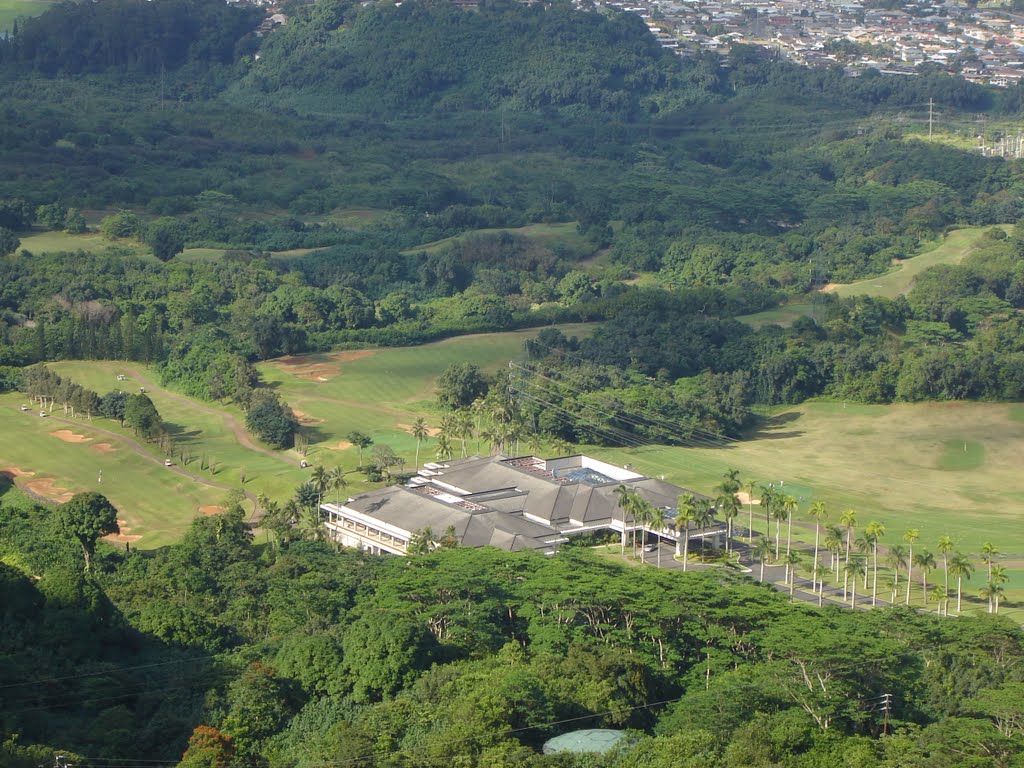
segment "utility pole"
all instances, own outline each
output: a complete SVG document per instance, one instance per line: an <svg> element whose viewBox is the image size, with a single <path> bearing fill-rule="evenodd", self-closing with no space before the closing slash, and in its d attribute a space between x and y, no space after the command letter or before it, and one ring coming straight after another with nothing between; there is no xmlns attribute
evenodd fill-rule
<svg viewBox="0 0 1024 768"><path fill-rule="evenodd" d="M881 708L884 714L883 721L883 735L888 735L889 719L890 713L893 701L893 695L889 693L882 694Z"/></svg>
<svg viewBox="0 0 1024 768"><path fill-rule="evenodd" d="M934 101L932 97L929 100L929 137L931 140L933 133L933 123L934 113L933 109L934 105Z"/></svg>

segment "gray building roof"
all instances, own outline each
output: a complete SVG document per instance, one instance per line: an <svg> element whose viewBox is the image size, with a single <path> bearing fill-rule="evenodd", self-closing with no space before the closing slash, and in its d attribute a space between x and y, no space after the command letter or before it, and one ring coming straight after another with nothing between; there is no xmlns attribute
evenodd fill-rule
<svg viewBox="0 0 1024 768"><path fill-rule="evenodd" d="M656 508L674 509L678 495L688 491L678 486L583 456L547 460L531 457L476 457L439 464L430 464L405 487L395 486L363 494L348 501L345 507L411 533L429 528L438 536L451 528L463 546L496 546L505 550L538 549L552 551L564 533L603 528L623 519L615 489L622 483L634 489Z"/></svg>

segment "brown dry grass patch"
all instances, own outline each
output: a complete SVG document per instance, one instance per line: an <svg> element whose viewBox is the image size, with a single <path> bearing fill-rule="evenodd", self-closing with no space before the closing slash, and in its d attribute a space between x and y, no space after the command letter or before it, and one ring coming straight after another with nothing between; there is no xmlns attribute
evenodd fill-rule
<svg viewBox="0 0 1024 768"><path fill-rule="evenodd" d="M73 492L61 487L58 487L54 478L38 478L25 482L25 487L33 493L39 496L58 503L65 503L75 496Z"/></svg>
<svg viewBox="0 0 1024 768"><path fill-rule="evenodd" d="M0 474L4 474L12 478L25 477L30 477L34 475L35 471L24 470L14 466L11 466L0 469Z"/></svg>
<svg viewBox="0 0 1024 768"><path fill-rule="evenodd" d="M336 445L328 446L330 450L335 450L340 451L347 450L353 447L353 443L346 441L339 441Z"/></svg>
<svg viewBox="0 0 1024 768"><path fill-rule="evenodd" d="M92 449L104 454L116 452L118 449L109 443L98 443L90 446Z"/></svg>
<svg viewBox="0 0 1024 768"><path fill-rule="evenodd" d="M217 505L203 505L198 508L200 513L206 516L211 516L220 514L225 511L225 507Z"/></svg>
<svg viewBox="0 0 1024 768"><path fill-rule="evenodd" d="M50 434L65 442L72 443L79 443L91 441L92 438L74 433L70 430L64 429L51 432Z"/></svg>
<svg viewBox="0 0 1024 768"><path fill-rule="evenodd" d="M301 410L293 409L293 413L300 424L307 425L321 424L325 421L322 419L310 416Z"/></svg>
<svg viewBox="0 0 1024 768"><path fill-rule="evenodd" d="M341 364L370 356L376 353L372 350L350 350L316 358L309 356L295 355L283 357L273 361L272 364L297 378L310 381L325 382L342 373Z"/></svg>

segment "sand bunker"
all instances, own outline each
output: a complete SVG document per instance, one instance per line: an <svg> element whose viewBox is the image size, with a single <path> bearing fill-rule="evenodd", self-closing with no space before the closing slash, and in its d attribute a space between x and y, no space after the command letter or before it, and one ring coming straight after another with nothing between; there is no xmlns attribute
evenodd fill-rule
<svg viewBox="0 0 1024 768"><path fill-rule="evenodd" d="M114 543L125 544L134 543L142 538L142 535L135 535L127 533L132 529L126 525L127 520L117 520L120 532L116 534L110 534L102 538L105 540Z"/></svg>
<svg viewBox="0 0 1024 768"><path fill-rule="evenodd" d="M90 441L92 438L77 434L65 429L49 433L53 436L65 442L72 443L78 443Z"/></svg>
<svg viewBox="0 0 1024 768"><path fill-rule="evenodd" d="M311 381L325 382L342 373L341 364L360 359L375 354L374 350L351 350L315 358L308 356L286 356L273 361L273 365L298 378Z"/></svg>
<svg viewBox="0 0 1024 768"><path fill-rule="evenodd" d="M305 425L313 425L323 423L323 419L312 417L300 410L293 409L293 413L300 424Z"/></svg>
<svg viewBox="0 0 1024 768"><path fill-rule="evenodd" d="M747 492L739 491L735 494L741 503L747 505L751 504L750 496ZM754 499L752 503L755 504L760 504L760 500Z"/></svg>
<svg viewBox="0 0 1024 768"><path fill-rule="evenodd" d="M24 483L25 487L31 492L43 498L59 503L64 503L70 500L75 494L67 489L57 487L55 478L39 478L37 479L29 480Z"/></svg>
<svg viewBox="0 0 1024 768"><path fill-rule="evenodd" d="M10 466L0 469L0 473L5 474L13 478L24 477L30 477L34 475L34 471L23 470L17 467Z"/></svg>
<svg viewBox="0 0 1024 768"><path fill-rule="evenodd" d="M217 505L205 505L199 507L199 512L206 516L211 516L220 514L225 511L225 507Z"/></svg>
<svg viewBox="0 0 1024 768"><path fill-rule="evenodd" d="M118 450L112 444L108 443L99 443L89 446L93 449L101 453L112 453Z"/></svg>
<svg viewBox="0 0 1024 768"><path fill-rule="evenodd" d="M428 437L436 437L443 431L439 428L428 427L427 431ZM403 431L411 433L413 430L413 426L408 424L399 423L396 424L397 428Z"/></svg>
<svg viewBox="0 0 1024 768"><path fill-rule="evenodd" d="M353 443L346 441L339 441L336 445L332 446L328 446L331 450L335 450L340 451L347 450L353 447Z"/></svg>

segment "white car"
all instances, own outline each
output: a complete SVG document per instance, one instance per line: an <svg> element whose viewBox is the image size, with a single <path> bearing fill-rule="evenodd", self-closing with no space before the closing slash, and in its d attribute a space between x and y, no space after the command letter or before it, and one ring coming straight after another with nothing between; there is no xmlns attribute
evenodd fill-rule
<svg viewBox="0 0 1024 768"><path fill-rule="evenodd" d="M40 411L39 414L40 417L47 417L48 415L49 414L44 411Z"/></svg>
<svg viewBox="0 0 1024 768"><path fill-rule="evenodd" d="M174 466L174 462L170 459L165 459L164 464L165 467L170 467Z"/></svg>
<svg viewBox="0 0 1024 768"><path fill-rule="evenodd" d="M23 411L27 411L29 410L28 406L23 404L23 405L20 406L20 410Z"/></svg>

